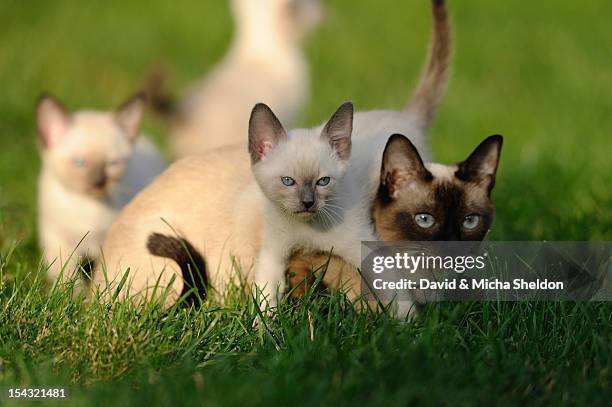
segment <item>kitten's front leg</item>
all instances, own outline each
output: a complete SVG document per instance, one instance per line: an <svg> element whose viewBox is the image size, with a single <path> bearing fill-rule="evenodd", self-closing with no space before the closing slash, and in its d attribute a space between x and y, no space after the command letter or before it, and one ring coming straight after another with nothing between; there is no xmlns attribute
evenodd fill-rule
<svg viewBox="0 0 612 407"><path fill-rule="evenodd" d="M263 243L256 263L255 276L255 289L260 291L264 298L261 304L266 300L270 308L276 307L284 292L285 288L285 274L287 259L287 251L284 246L279 243L282 239L272 241L272 239L265 239Z"/></svg>
<svg viewBox="0 0 612 407"><path fill-rule="evenodd" d="M43 248L44 252L44 258L47 269L47 280L51 283L59 282L64 283L74 280L74 284L73 293L77 293L81 290L84 283L84 277L81 276L80 265L82 258L82 253L77 251L72 252L68 249L69 245L52 245L50 244Z"/></svg>

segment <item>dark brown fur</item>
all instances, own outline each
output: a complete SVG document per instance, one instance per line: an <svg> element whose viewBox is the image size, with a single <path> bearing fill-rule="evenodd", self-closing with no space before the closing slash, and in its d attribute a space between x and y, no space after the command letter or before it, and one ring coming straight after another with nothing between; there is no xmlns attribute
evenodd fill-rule
<svg viewBox="0 0 612 407"><path fill-rule="evenodd" d="M169 258L175 261L181 269L183 284L183 288L181 295L188 304L199 305L199 299L205 298L205 290L208 285L205 262L202 256L193 246L190 242L185 239L165 235L158 233L152 233L147 240L147 248L152 255Z"/></svg>
<svg viewBox="0 0 612 407"><path fill-rule="evenodd" d="M440 100L443 95L445 90L449 72L449 64L452 54L452 34L446 6L444 0L432 0L433 28L432 38L428 56L428 60L423 73L410 102L407 108L408 111L416 113L415 117L422 118L424 127L429 127Z"/></svg>
<svg viewBox="0 0 612 407"><path fill-rule="evenodd" d="M165 88L165 84L167 76L166 70L164 66L158 65L148 74L143 83L142 91L146 98L148 105L154 113L166 118L177 119L178 111L176 101L167 91Z"/></svg>

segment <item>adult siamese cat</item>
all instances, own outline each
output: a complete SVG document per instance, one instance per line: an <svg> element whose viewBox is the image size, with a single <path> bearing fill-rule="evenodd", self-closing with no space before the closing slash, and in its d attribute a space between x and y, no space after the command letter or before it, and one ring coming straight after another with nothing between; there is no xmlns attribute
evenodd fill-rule
<svg viewBox="0 0 612 407"><path fill-rule="evenodd" d="M39 239L44 258L49 267L48 276L51 281L57 280L63 271L63 278L69 278L83 257L96 258L106 231L121 208L166 168L164 161L153 144L139 134L139 127L144 107L144 98L140 95L135 95L113 112L86 110L69 113L58 100L48 94L39 99L36 115L42 165L38 190Z"/></svg>
<svg viewBox="0 0 612 407"><path fill-rule="evenodd" d="M215 148L242 142L247 131L247 123L251 109L255 103L262 101L270 105L284 122L291 123L307 101L309 90L309 71L301 47L302 40L319 21L322 7L319 0L232 0L231 4L236 26L233 43L223 61L211 71L205 79L192 88L179 108L172 134L174 152L177 157L201 154Z"/></svg>

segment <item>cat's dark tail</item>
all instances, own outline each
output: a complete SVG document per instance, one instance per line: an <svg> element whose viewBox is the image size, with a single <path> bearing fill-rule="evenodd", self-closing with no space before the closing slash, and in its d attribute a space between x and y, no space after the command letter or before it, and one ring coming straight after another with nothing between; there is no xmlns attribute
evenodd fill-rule
<svg viewBox="0 0 612 407"><path fill-rule="evenodd" d="M433 19L433 30L426 65L410 101L406 109L407 112L413 114L417 119L421 121L421 126L425 129L429 128L437 108L446 88L449 74L449 66L452 53L452 34L447 10L445 0L431 0Z"/></svg>
<svg viewBox="0 0 612 407"><path fill-rule="evenodd" d="M177 108L176 101L167 91L165 87L167 80L167 70L163 65L159 64L150 71L145 78L141 90L146 98L147 104L154 113L166 119L172 119L176 114Z"/></svg>
<svg viewBox="0 0 612 407"><path fill-rule="evenodd" d="M171 259L177 263L181 269L183 282L183 288L181 295L187 303L196 305L199 304L198 298L205 299L205 291L208 284L208 280L205 268L205 262L203 257L193 246L189 241L183 238L169 236L159 233L153 233L148 237L147 244L147 249L153 255Z"/></svg>

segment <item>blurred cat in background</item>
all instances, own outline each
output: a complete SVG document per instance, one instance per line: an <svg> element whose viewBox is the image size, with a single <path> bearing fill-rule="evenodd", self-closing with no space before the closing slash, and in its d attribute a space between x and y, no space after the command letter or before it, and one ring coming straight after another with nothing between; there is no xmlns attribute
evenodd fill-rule
<svg viewBox="0 0 612 407"><path fill-rule="evenodd" d="M309 70L301 48L302 39L317 25L322 13L321 0L232 0L231 6L236 28L232 45L223 60L211 70L208 76L191 88L177 109L173 128L172 147L177 157L201 154L217 147L243 142L251 109L258 102L264 102L272 108L283 122L291 125L307 101L309 90Z"/></svg>
<svg viewBox="0 0 612 407"><path fill-rule="evenodd" d="M142 94L137 94L129 99L116 110L112 112L85 110L69 113L58 100L49 95L43 95L38 102L36 116L42 165L39 181L38 200L39 222L39 241L48 269L48 280L55 281L62 275L66 279L72 276L80 261L85 257L96 259L106 231L120 209L124 206L155 177L165 169L165 163L155 146L145 138L140 136L139 128L145 104Z"/></svg>

